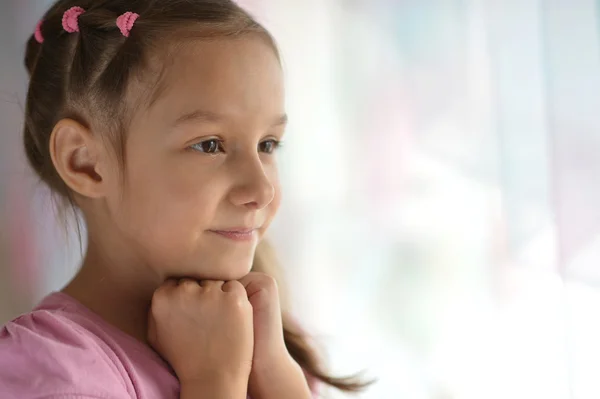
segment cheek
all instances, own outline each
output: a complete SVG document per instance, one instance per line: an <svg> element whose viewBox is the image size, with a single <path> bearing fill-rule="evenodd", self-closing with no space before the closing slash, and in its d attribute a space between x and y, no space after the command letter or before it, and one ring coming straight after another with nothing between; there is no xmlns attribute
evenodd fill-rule
<svg viewBox="0 0 600 399"><path fill-rule="evenodd" d="M205 174L199 173L192 168L182 167L175 162L162 161L144 165L138 165L134 163L128 167L127 184L124 194L124 210L128 214L123 217L129 222L131 232L152 246L158 242L162 245L183 245L194 242L202 231L211 225L213 213L220 202L214 186Z"/></svg>

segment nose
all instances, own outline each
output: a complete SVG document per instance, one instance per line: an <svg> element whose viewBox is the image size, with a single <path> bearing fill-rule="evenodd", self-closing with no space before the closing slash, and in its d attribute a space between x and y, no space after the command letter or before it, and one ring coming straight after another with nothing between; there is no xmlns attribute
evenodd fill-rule
<svg viewBox="0 0 600 399"><path fill-rule="evenodd" d="M232 204L236 206L244 206L252 210L258 210L267 207L273 200L275 196L275 187L265 170L264 166L257 155L251 159L248 159L244 162L240 162L235 169L236 183L230 192L229 197Z"/></svg>

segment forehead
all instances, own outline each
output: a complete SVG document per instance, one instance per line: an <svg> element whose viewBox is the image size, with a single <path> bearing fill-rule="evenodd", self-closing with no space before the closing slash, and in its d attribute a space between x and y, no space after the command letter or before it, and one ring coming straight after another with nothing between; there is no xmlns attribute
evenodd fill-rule
<svg viewBox="0 0 600 399"><path fill-rule="evenodd" d="M282 72L278 57L270 44L257 35L247 35L242 37L205 40L190 40L177 44L170 49L164 75L161 80L162 88L157 99L148 111L156 116L167 119L171 119L178 114L199 109L220 114L235 116L249 116L271 118L275 115L284 114L284 89Z"/></svg>

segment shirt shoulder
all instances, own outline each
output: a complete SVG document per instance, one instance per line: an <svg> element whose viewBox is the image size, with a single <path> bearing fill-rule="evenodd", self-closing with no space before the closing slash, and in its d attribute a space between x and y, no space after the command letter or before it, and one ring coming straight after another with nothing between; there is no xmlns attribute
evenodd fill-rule
<svg viewBox="0 0 600 399"><path fill-rule="evenodd" d="M116 358L95 335L60 310L51 310L37 309L8 323L0 329L0 398L83 398L118 399L132 397L128 391L124 376Z"/></svg>

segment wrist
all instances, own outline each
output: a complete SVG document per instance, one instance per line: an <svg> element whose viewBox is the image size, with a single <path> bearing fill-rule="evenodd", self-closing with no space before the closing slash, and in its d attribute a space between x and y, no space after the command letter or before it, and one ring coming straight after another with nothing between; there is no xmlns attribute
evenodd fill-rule
<svg viewBox="0 0 600 399"><path fill-rule="evenodd" d="M284 357L273 358L271 363L264 363L258 364L253 367L249 382L250 396L258 399L285 398L300 398L302 399L311 397L310 389L303 370L293 358L288 354Z"/></svg>
<svg viewBox="0 0 600 399"><path fill-rule="evenodd" d="M252 367L252 371L258 370L271 369L275 366L288 366L296 363L286 348L285 343L280 345L273 345L267 349L262 347L260 351L255 350L253 358Z"/></svg>
<svg viewBox="0 0 600 399"><path fill-rule="evenodd" d="M200 376L184 378L180 380L181 391L180 398L183 399L222 399L246 399L249 376L244 377L243 375L237 376L225 373L214 371L209 371Z"/></svg>

